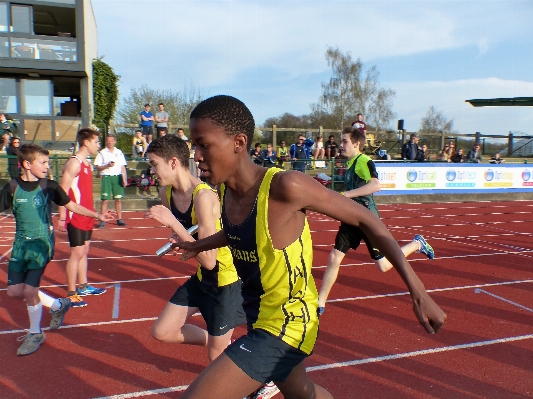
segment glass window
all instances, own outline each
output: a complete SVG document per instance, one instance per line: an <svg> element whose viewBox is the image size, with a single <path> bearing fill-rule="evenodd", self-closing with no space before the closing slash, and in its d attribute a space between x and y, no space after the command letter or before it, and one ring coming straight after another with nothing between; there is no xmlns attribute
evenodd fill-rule
<svg viewBox="0 0 533 399"><path fill-rule="evenodd" d="M4 78L0 78L0 113L17 113L17 104L16 83L15 79Z"/></svg>
<svg viewBox="0 0 533 399"><path fill-rule="evenodd" d="M12 58L27 58L41 60L72 62L77 62L77 49L75 41L67 41L32 39L21 38L12 38L11 42Z"/></svg>
<svg viewBox="0 0 533 399"><path fill-rule="evenodd" d="M5 37L0 37L0 57L8 58L10 57L9 42L9 38Z"/></svg>
<svg viewBox="0 0 533 399"><path fill-rule="evenodd" d="M33 34L32 11L32 6L24 6L12 5L11 7L12 21L12 25L12 32Z"/></svg>
<svg viewBox="0 0 533 399"><path fill-rule="evenodd" d="M8 13L8 8L7 3L3 2L0 2L0 32L7 32L9 31L8 26L9 28Z"/></svg>
<svg viewBox="0 0 533 399"><path fill-rule="evenodd" d="M75 4L75 0L39 0L37 1L46 2L56 3L67 4Z"/></svg>
<svg viewBox="0 0 533 399"><path fill-rule="evenodd" d="M21 82L22 108L22 113L28 115L51 115L52 111L51 107L52 85L50 80L35 80L23 79Z"/></svg>

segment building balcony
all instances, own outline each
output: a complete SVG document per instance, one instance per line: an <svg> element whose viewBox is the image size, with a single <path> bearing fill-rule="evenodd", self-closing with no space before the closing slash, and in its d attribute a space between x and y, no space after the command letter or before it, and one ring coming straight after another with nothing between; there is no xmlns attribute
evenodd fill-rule
<svg viewBox="0 0 533 399"><path fill-rule="evenodd" d="M55 38L48 36L41 38L29 38L12 36L10 37L0 37L0 58L40 60L74 63L78 61L77 48L76 39Z"/></svg>

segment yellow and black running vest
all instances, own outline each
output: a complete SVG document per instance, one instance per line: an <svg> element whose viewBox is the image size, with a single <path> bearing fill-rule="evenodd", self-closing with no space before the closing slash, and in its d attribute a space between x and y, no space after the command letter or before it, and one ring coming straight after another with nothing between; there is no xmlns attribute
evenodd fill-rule
<svg viewBox="0 0 533 399"><path fill-rule="evenodd" d="M222 198L222 219L225 232L238 274L242 281L243 306L247 317L248 327L264 330L283 340L287 344L304 352L310 354L314 346L318 330L317 308L318 304L318 295L311 271L313 254L310 230L306 218L301 236L284 249L274 249L268 224L268 203L270 188L273 176L282 170L275 168L269 168L266 173L261 184L253 209L246 219L238 226L231 224L226 217L224 195L225 186L221 186Z"/></svg>
<svg viewBox="0 0 533 399"><path fill-rule="evenodd" d="M218 248L217 255L216 266L211 270L203 268L199 263L196 275L200 281L206 285L222 287L233 283L237 281L238 277L231 254L228 247ZM210 186L205 183L200 183L195 187L188 210L184 214L177 209L172 200L172 187L167 185L166 193L167 199L172 213L181 224L187 229L198 223L194 207L194 198L200 190L207 189L217 193ZM221 230L221 219L216 220L216 228L217 232ZM194 235L195 240L198 235Z"/></svg>

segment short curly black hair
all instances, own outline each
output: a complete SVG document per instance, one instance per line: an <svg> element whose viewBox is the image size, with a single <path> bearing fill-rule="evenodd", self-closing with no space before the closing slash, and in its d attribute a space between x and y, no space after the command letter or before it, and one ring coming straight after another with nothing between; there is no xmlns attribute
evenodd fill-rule
<svg viewBox="0 0 533 399"><path fill-rule="evenodd" d="M208 119L217 125L223 127L226 131L228 135L235 135L241 133L246 134L248 139L247 146L249 150L253 138L255 126L255 121L250 111L243 102L231 96L225 95L218 95L207 99L198 104L191 113L190 119Z"/></svg>

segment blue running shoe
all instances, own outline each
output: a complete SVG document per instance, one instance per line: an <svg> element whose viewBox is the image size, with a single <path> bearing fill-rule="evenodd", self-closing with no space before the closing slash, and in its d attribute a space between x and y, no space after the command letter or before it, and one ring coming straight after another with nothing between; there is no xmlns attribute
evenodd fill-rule
<svg viewBox="0 0 533 399"><path fill-rule="evenodd" d="M71 306L71 302L70 298L60 298L59 300L61 304L61 308L55 311L50 310L50 315L51 313L52 317L50 324L50 330L53 330L57 329L62 325L65 315L70 308Z"/></svg>
<svg viewBox="0 0 533 399"><path fill-rule="evenodd" d="M78 294L75 294L68 296L69 301L70 299L70 305L72 308L79 307L85 307L87 306L87 302L85 302Z"/></svg>
<svg viewBox="0 0 533 399"><path fill-rule="evenodd" d="M418 252L419 252L425 255L430 259L434 259L434 251L430 244L426 241L422 235L415 235L414 240L416 241L420 244L420 248Z"/></svg>
<svg viewBox="0 0 533 399"><path fill-rule="evenodd" d="M97 288L90 285L88 285L83 289L78 288L76 293L80 296L96 295L100 295L106 292L106 290L104 289Z"/></svg>

